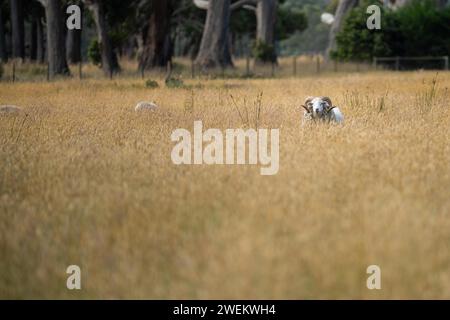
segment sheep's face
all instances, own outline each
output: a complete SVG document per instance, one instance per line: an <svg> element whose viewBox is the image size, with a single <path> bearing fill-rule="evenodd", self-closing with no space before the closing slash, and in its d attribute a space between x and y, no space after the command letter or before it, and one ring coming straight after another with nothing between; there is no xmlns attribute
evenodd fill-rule
<svg viewBox="0 0 450 320"><path fill-rule="evenodd" d="M308 97L305 102L306 103L302 106L305 108L306 112L310 114L310 116L314 119L323 119L327 114L333 107L330 98L326 97Z"/></svg>

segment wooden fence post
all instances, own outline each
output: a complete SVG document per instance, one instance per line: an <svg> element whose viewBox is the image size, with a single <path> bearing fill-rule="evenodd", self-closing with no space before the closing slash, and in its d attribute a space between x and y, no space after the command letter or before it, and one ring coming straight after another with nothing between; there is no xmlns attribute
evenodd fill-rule
<svg viewBox="0 0 450 320"><path fill-rule="evenodd" d="M16 71L16 68L15 61L13 61L12 72L12 82L14 83L16 79L16 73L15 75Z"/></svg>
<svg viewBox="0 0 450 320"><path fill-rule="evenodd" d="M249 77L250 75L250 56L251 55L247 54L246 59L246 77Z"/></svg>
<svg viewBox="0 0 450 320"><path fill-rule="evenodd" d="M444 56L445 70L447 70L448 72L449 68L449 56Z"/></svg>
<svg viewBox="0 0 450 320"><path fill-rule="evenodd" d="M373 57L373 67L376 71L377 70L377 66L378 60L377 62L377 57Z"/></svg>
<svg viewBox="0 0 450 320"><path fill-rule="evenodd" d="M293 59L293 76L295 77L297 74L297 56L294 56Z"/></svg>
<svg viewBox="0 0 450 320"><path fill-rule="evenodd" d="M318 73L319 75L320 71L320 58L318 54L316 57L316 73Z"/></svg>
<svg viewBox="0 0 450 320"><path fill-rule="evenodd" d="M47 80L49 83L50 79L50 64L51 63L47 62Z"/></svg>
<svg viewBox="0 0 450 320"><path fill-rule="evenodd" d="M395 59L395 67L396 71L399 71L400 63L400 58L398 55Z"/></svg>

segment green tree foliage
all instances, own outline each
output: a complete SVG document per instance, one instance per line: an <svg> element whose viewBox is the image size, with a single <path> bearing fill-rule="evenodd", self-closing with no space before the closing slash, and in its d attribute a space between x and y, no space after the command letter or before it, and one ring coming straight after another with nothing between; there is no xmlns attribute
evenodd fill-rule
<svg viewBox="0 0 450 320"><path fill-rule="evenodd" d="M181 55L187 55L193 58L197 54L201 41L203 30L203 26L206 19L206 10L202 10L196 7L191 0L180 0L175 8L171 21L172 25L171 29L174 34L172 36L176 41L176 45L179 49L177 53Z"/></svg>
<svg viewBox="0 0 450 320"><path fill-rule="evenodd" d="M308 24L305 13L301 10L297 8L289 8L282 5L278 7L277 18L275 28L275 36L277 41L281 41L289 38L293 34L297 32L301 32L307 28ZM276 48L272 45L259 40L258 40L253 43L252 54L259 62L276 62Z"/></svg>
<svg viewBox="0 0 450 320"><path fill-rule="evenodd" d="M357 61L368 60L375 56L427 56L450 55L450 8L443 10L438 9L432 1L415 1L395 11L381 8L381 30L368 30L366 26L368 15L366 11L367 6L377 2L364 0L361 5L351 11L345 21L341 30L337 36L337 50L331 53L331 57L343 60L352 60Z"/></svg>
<svg viewBox="0 0 450 320"><path fill-rule="evenodd" d="M300 8L296 7L285 6L282 0L278 7L276 24L275 31L276 40L284 40L296 32L300 32L306 29L307 25L308 25L306 15ZM256 34L256 16L254 12L244 9L234 11L231 17L231 32L237 35L242 35L246 34L254 37Z"/></svg>
<svg viewBox="0 0 450 320"><path fill-rule="evenodd" d="M422 56L429 55L433 56L446 55L450 55L450 6L443 10L437 8L432 1L416 1L411 5L405 7L397 12L398 17L404 39L403 46L404 50L403 54L413 56Z"/></svg>
<svg viewBox="0 0 450 320"><path fill-rule="evenodd" d="M328 12L334 14L336 13L339 2L339 0L330 0L330 1L326 7L326 12Z"/></svg>
<svg viewBox="0 0 450 320"><path fill-rule="evenodd" d="M93 39L90 44L88 48L88 58L90 62L96 66L97 66L101 67L102 61L101 53L101 49L99 41L97 39Z"/></svg>
<svg viewBox="0 0 450 320"><path fill-rule="evenodd" d="M259 40L256 40L254 44L252 50L252 55L258 60L262 62L273 62L276 60L275 49L273 45L271 45Z"/></svg>
<svg viewBox="0 0 450 320"><path fill-rule="evenodd" d="M328 38L330 26L322 23L320 17L323 12L328 12L333 13L333 9L328 10L328 0L287 0L280 5L284 10L293 11L299 11L303 12L304 16L307 21L307 25L306 29L297 31L292 33L287 37L281 39L280 46L280 50L281 54L288 55L315 52L321 52L325 50L328 44Z"/></svg>
<svg viewBox="0 0 450 320"><path fill-rule="evenodd" d="M138 6L139 0L129 0L125 1L119 0L102 0L105 7L106 19L109 28L108 32L111 39L114 50L119 50L123 48L130 39L130 35L137 34L140 30L142 23L138 16L138 12L141 8ZM95 29L95 24L91 12L85 8L84 13L87 20L87 26L92 29ZM94 40L89 43L88 51L95 46ZM75 2L66 0L67 4L72 4ZM88 52L88 57L91 58L91 57ZM92 34L88 35L92 37Z"/></svg>
<svg viewBox="0 0 450 320"><path fill-rule="evenodd" d="M233 11L230 21L230 29L233 35L237 36L250 35L253 39L256 35L256 17L255 12L242 8L237 10Z"/></svg>
<svg viewBox="0 0 450 320"><path fill-rule="evenodd" d="M123 47L129 40L130 34L134 34L138 30L139 26L138 22L136 18L136 13L138 1L134 0L129 0L125 1L121 0L109 0L104 2L106 6L106 12L108 24L110 27L109 33L111 37L112 44L115 49L119 49Z"/></svg>
<svg viewBox="0 0 450 320"><path fill-rule="evenodd" d="M278 10L276 29L277 40L284 40L286 39L296 32L301 32L305 30L308 26L308 22L304 11L296 8L288 8L284 6L280 6Z"/></svg>

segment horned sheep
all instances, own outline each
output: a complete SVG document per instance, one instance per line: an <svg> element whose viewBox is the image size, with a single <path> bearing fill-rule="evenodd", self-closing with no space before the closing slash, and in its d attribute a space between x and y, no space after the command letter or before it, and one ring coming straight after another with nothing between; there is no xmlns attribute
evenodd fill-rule
<svg viewBox="0 0 450 320"><path fill-rule="evenodd" d="M308 97L305 101L304 105L300 106L304 109L303 119L303 123L312 122L316 122L339 123L343 123L344 119L343 113L341 111L338 107L333 105L331 99L328 97Z"/></svg>

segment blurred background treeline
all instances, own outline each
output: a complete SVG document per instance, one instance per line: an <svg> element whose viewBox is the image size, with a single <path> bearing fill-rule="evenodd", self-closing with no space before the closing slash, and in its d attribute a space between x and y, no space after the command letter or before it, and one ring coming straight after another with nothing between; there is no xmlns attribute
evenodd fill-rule
<svg viewBox="0 0 450 320"><path fill-rule="evenodd" d="M368 30L365 25L367 17L366 9L373 1L365 0L349 12L340 31L336 37L337 47L332 56L342 59L363 60L369 60L376 55L385 57L394 56L444 56L450 54L450 8L445 7L446 1L437 2L433 1L412 1L396 10L391 10L387 7L381 7L381 30Z"/></svg>
<svg viewBox="0 0 450 320"><path fill-rule="evenodd" d="M450 56L450 1L445 0L232 0L45 0L0 0L0 59L3 64L10 60L48 65L48 74L53 75L70 75L70 65L89 62L102 70L107 76L121 72L125 60L134 61L137 72L167 67L176 56L189 59L201 70L233 67L237 60L252 58L256 65L278 64L280 57L304 55L321 55L326 62L329 58L341 61L367 62L376 56L392 57L399 56ZM366 26L367 15L366 10L371 3L379 5L382 13L381 30L368 30ZM67 7L76 4L82 9L82 30L68 30L65 25L69 15L66 11ZM323 19L327 12L331 18Z"/></svg>

